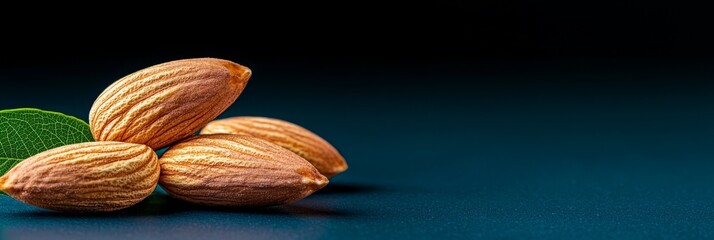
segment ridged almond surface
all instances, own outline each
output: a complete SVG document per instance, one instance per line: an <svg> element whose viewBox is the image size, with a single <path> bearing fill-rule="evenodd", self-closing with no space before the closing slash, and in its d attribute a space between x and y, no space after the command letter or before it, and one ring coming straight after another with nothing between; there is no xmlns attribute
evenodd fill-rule
<svg viewBox="0 0 714 240"><path fill-rule="evenodd" d="M251 74L250 69L227 60L208 58L199 58L173 61L146 68L119 79L102 92L93 105L90 111L89 122L93 136L98 141L118 141L145 144L156 150L193 134L228 108L237 98L244 89Z"/></svg>
<svg viewBox="0 0 714 240"><path fill-rule="evenodd" d="M150 195L154 190L157 184L159 176L159 167L157 157L153 150L146 146L138 144L115 142L88 142L59 147L40 153L21 162L0 178L0 189L12 197L23 202L43 208L64 211L93 212L106 212L130 207Z"/></svg>
<svg viewBox="0 0 714 240"><path fill-rule="evenodd" d="M228 134L216 134L214 135L199 135L180 142L168 149L159 160L162 172L159 183L170 195L186 201L204 205L234 207L252 207L284 204L301 199L320 189L328 183L328 179L322 175L308 162L299 156L275 144L253 137Z"/></svg>
<svg viewBox="0 0 714 240"><path fill-rule="evenodd" d="M226 119L216 120L211 122L202 130L201 134L229 133L233 134L254 136L271 142L281 146L295 153L304 158L314 165L324 176L331 177L346 170L347 165L344 159L338 151L328 142L314 133L298 125L282 120L263 117L235 117Z"/></svg>

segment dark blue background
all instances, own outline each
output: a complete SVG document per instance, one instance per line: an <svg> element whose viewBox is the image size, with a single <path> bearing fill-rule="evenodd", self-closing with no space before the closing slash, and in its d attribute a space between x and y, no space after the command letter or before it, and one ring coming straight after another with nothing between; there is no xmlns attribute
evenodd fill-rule
<svg viewBox="0 0 714 240"><path fill-rule="evenodd" d="M94 99L111 82L138 69L162 62L189 57L221 57L249 66L255 72L241 98L221 116L251 115L275 117L298 123L326 138L342 152L351 168L333 179L326 188L295 204L252 211L240 211L191 206L158 192L132 209L105 215L66 214L34 208L0 196L0 237L7 239L157 239L290 238L313 239L358 239L593 238L711 238L714 234L714 172L712 90L714 54L705 7L653 2L543 3L539 4L505 1L477 1L474 5L440 4L403 8L364 6L334 7L332 13L300 8L244 15L228 9L195 6L197 11L212 9L203 16L186 15L182 12L162 18L139 11L125 21L94 29L85 22L104 22L100 13L79 21L61 18L33 28L7 27L8 42L0 55L0 108L33 107L73 114L85 120ZM46 29L62 29L65 34L52 34Z"/></svg>
<svg viewBox="0 0 714 240"><path fill-rule="evenodd" d="M246 212L188 206L159 192L135 208L109 215L78 215L52 212L27 206L6 197L0 199L1 232L5 238L214 238L235 237L258 238L479 238L533 238L708 237L712 234L714 163L711 104L714 100L709 80L714 74L706 64L679 65L651 62L602 64L603 60L564 63L531 62L412 65L271 64L252 66L255 74L241 98L222 116L249 115L269 116L291 120L317 132L341 150L351 167L348 171L334 178L328 187L293 205ZM63 112L85 118L93 100L112 80L150 63L139 61L125 64L95 64L88 73L76 65L67 65L48 74L31 67L32 71L16 70L25 77L4 74L2 81L28 82L28 86L2 89L2 108L31 106ZM50 75L56 84L41 86Z"/></svg>

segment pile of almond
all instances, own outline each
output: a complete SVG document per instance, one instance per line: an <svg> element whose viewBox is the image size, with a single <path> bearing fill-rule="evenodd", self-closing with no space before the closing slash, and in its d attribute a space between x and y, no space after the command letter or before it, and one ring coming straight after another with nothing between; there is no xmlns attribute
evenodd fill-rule
<svg viewBox="0 0 714 240"><path fill-rule="evenodd" d="M284 204L304 198L325 186L331 177L347 169L346 162L336 149L322 138L302 127L282 120L260 117L237 117L213 121L235 101L244 89L251 75L251 70L244 66L223 59L201 58L174 61L153 66L123 77L104 90L93 104L89 117L91 131L96 141L63 146L40 153L21 162L0 178L0 190L25 203L44 208L65 211L100 212L119 210L132 206L150 195L159 183L172 197L201 205L236 207L254 207ZM169 146L160 159L154 151ZM200 129L202 134L193 136Z"/></svg>

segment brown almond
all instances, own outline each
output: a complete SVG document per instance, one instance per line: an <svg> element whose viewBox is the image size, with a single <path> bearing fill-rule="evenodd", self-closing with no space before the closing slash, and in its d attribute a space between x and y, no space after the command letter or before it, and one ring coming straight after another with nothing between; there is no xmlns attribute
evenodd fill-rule
<svg viewBox="0 0 714 240"><path fill-rule="evenodd" d="M162 172L159 183L170 195L186 201L204 205L234 207L252 207L284 204L301 199L320 189L328 183L328 179L322 175L308 162L296 154L269 142L253 137L228 134L216 134L214 135L199 135L180 142L169 148L159 160Z"/></svg>
<svg viewBox="0 0 714 240"><path fill-rule="evenodd" d="M231 134L246 135L260 138L271 142L281 146L295 153L304 158L314 165L322 174L328 177L332 177L346 170L348 166L339 152L328 142L314 133L298 125L282 120L263 117L233 117L213 121L204 127L201 134L229 133Z"/></svg>
<svg viewBox="0 0 714 240"><path fill-rule="evenodd" d="M64 211L95 212L106 212L130 207L150 195L154 190L157 184L159 176L159 167L157 157L153 150L146 146L138 144L115 142L86 142L58 147L35 155L21 162L0 178L0 189L12 197L28 204L43 208Z"/></svg>
<svg viewBox="0 0 714 240"><path fill-rule="evenodd" d="M102 92L93 105L90 111L89 122L94 138L99 141L118 141L145 144L154 149L159 149L179 140L192 135L223 112L234 102L244 89L252 73L248 68L227 60L208 58L200 58L173 61L149 67L119 79Z"/></svg>

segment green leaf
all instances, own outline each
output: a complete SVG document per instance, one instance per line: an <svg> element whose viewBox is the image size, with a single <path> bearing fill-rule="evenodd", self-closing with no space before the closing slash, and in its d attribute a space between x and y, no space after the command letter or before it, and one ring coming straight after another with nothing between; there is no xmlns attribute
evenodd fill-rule
<svg viewBox="0 0 714 240"><path fill-rule="evenodd" d="M12 158L4 157L0 157L0 172L4 173L8 171L18 163L24 159Z"/></svg>
<svg viewBox="0 0 714 240"><path fill-rule="evenodd" d="M88 124L82 120L71 116L65 115L61 113L28 108L0 110L0 175L4 175L9 170L18 163L23 160L38 153L57 147L76 143L94 141Z"/></svg>

